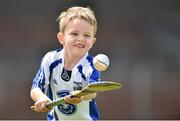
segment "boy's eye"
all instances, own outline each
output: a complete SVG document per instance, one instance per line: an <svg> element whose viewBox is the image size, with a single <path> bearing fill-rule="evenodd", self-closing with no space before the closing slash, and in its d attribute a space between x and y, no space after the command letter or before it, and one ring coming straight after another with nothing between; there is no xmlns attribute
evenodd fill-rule
<svg viewBox="0 0 180 121"><path fill-rule="evenodd" d="M84 36L89 37L91 35L86 35Z"/></svg>
<svg viewBox="0 0 180 121"><path fill-rule="evenodd" d="M83 35L86 37L92 37L88 34Z"/></svg>
<svg viewBox="0 0 180 121"><path fill-rule="evenodd" d="M73 33L70 33L70 35L74 35L74 36L79 34L75 32L71 32Z"/></svg>

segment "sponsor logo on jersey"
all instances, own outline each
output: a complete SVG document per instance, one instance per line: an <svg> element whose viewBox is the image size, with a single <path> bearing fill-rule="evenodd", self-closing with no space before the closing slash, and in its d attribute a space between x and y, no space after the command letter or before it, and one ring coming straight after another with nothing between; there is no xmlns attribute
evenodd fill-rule
<svg viewBox="0 0 180 121"><path fill-rule="evenodd" d="M63 103L59 105L58 104L58 108L60 111L61 112L64 114L68 115L72 115L77 112L77 105L65 103L66 102ZM69 95L69 91L67 90L60 90L62 91L58 91L57 94L59 97L63 97L67 95Z"/></svg>
<svg viewBox="0 0 180 121"><path fill-rule="evenodd" d="M52 82L57 85L58 85L57 80L56 81L54 78Z"/></svg>

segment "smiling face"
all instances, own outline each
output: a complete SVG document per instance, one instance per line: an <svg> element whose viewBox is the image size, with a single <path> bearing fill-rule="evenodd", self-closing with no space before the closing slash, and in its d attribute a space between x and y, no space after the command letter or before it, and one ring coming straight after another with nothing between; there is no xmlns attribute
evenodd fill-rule
<svg viewBox="0 0 180 121"><path fill-rule="evenodd" d="M59 32L57 36L59 41L62 45L63 45L65 53L65 56L76 57L80 58L84 56L90 49L93 45L96 39L94 37L94 29L92 25L83 19L75 18L68 22L66 27L64 33Z"/></svg>

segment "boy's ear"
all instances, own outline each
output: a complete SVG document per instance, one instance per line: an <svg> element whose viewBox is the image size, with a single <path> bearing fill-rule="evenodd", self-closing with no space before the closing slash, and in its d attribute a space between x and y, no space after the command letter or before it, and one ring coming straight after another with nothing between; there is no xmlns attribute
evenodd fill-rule
<svg viewBox="0 0 180 121"><path fill-rule="evenodd" d="M91 47L93 46L96 41L96 38L94 37Z"/></svg>
<svg viewBox="0 0 180 121"><path fill-rule="evenodd" d="M60 32L57 34L58 41L63 45L64 43L64 34Z"/></svg>

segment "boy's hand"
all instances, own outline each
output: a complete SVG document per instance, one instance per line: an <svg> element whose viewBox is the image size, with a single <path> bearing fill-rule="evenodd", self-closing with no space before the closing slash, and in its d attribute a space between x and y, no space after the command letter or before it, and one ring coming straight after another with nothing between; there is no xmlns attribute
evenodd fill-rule
<svg viewBox="0 0 180 121"><path fill-rule="evenodd" d="M46 104L51 100L46 99L42 99L44 98L40 99L34 104L33 109L34 111L39 112L47 112L51 110L53 108L51 107L46 107Z"/></svg>
<svg viewBox="0 0 180 121"><path fill-rule="evenodd" d="M64 99L65 102L71 104L77 104L83 101L84 96L82 96L78 98L79 97L74 97L66 96Z"/></svg>
<svg viewBox="0 0 180 121"><path fill-rule="evenodd" d="M73 104L77 104L85 100L90 100L96 97L96 93L92 93L92 94L85 95L80 97L76 97L66 96L64 99L65 102L68 103ZM74 93L74 94L79 92L75 91L73 92L72 91L72 95Z"/></svg>

